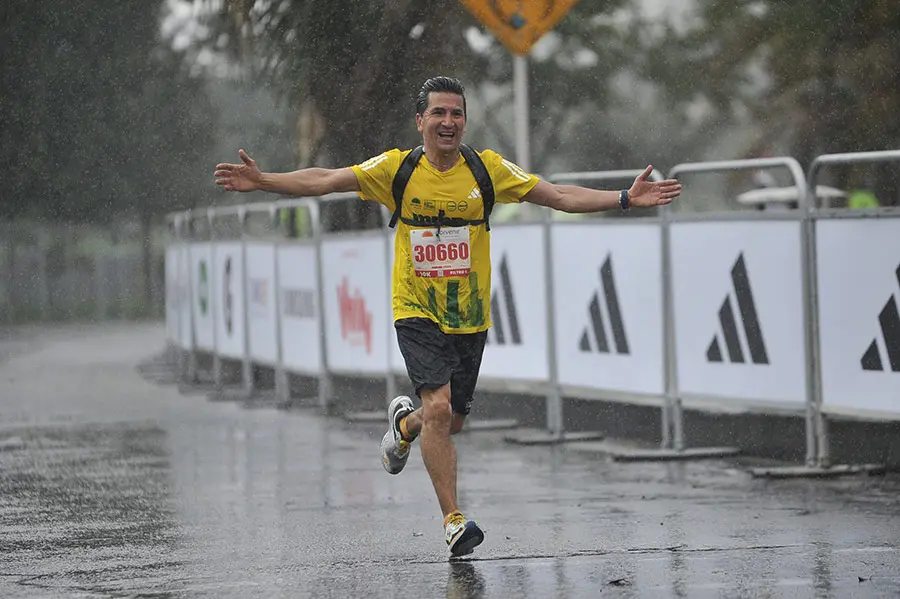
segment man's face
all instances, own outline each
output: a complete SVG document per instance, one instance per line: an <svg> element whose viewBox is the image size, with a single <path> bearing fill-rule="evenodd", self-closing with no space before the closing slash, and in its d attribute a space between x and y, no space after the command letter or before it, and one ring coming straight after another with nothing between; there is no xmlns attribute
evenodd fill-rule
<svg viewBox="0 0 900 599"><path fill-rule="evenodd" d="M462 96L453 93L443 92L430 92L428 106L423 115L416 114L417 129L423 134L423 140L427 146L442 151L455 151L459 148L466 125L466 117L464 109Z"/></svg>

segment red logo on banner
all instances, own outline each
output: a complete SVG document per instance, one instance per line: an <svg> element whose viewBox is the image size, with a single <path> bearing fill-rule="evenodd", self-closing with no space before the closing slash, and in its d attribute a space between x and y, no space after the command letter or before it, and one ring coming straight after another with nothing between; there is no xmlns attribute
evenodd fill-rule
<svg viewBox="0 0 900 599"><path fill-rule="evenodd" d="M350 295L348 282L346 276L337 289L340 313L342 338L349 340L352 345L365 345L367 355L371 353L372 323L371 313L366 310L365 298L361 296L358 289L354 290L353 295Z"/></svg>

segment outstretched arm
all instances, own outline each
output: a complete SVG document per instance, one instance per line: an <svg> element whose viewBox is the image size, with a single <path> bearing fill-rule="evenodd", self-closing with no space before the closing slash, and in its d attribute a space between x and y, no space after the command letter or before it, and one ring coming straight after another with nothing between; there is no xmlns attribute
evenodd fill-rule
<svg viewBox="0 0 900 599"><path fill-rule="evenodd" d="M259 190L293 196L318 196L334 192L355 191L360 189L356 176L350 168L329 169L319 168L310 168L284 173L267 173L260 170L255 161L248 156L242 148L238 152L243 164L220 163L216 165L215 177L217 185L222 185L226 191L246 192Z"/></svg>
<svg viewBox="0 0 900 599"><path fill-rule="evenodd" d="M587 213L619 208L619 191L598 190L572 185L558 185L541 180L522 200L569 213ZM654 182L647 179L654 169L651 164L634 181L628 192L631 206L638 207L650 207L670 204L681 192L681 184L675 179Z"/></svg>

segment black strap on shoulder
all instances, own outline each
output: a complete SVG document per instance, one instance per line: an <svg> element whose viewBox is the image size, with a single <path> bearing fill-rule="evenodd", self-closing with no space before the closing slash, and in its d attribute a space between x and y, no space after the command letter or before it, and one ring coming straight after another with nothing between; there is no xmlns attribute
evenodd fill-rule
<svg viewBox="0 0 900 599"><path fill-rule="evenodd" d="M420 145L409 152L402 162L392 182L392 193L395 203L395 209L390 220L389 227L394 228L401 213L402 198L406 187L413 171L418 163L425 149Z"/></svg>
<svg viewBox="0 0 900 599"><path fill-rule="evenodd" d="M495 200L495 194L493 184L486 167L477 152L465 144L460 144L460 151L474 177L481 192L484 209L484 216L483 221L487 230L490 230L489 219ZM403 194L410 178L424 151L424 147L420 145L409 152L402 162L392 182L392 193L395 203L395 208L388 225L393 229L400 218ZM469 221L473 223L477 221Z"/></svg>
<svg viewBox="0 0 900 599"><path fill-rule="evenodd" d="M482 160L478 154L472 148L465 144L460 144L460 151L467 163L472 173L481 192L482 198L484 205L484 219L486 230L490 231L489 219L495 200L495 195L492 181Z"/></svg>

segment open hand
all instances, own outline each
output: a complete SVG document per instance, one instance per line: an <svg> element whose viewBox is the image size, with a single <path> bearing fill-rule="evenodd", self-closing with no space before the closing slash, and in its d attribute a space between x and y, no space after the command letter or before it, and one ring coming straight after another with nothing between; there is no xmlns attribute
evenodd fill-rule
<svg viewBox="0 0 900 599"><path fill-rule="evenodd" d="M628 192L631 205L638 207L650 207L670 204L681 192L682 186L677 179L669 179L661 181L653 181L647 180L653 170L653 166L649 165L635 180Z"/></svg>
<svg viewBox="0 0 900 599"><path fill-rule="evenodd" d="M262 181L262 174L255 161L248 156L243 149L239 149L239 154L242 164L235 164L221 163L216 165L215 177L217 185L223 185L226 191L232 191L247 192L261 189Z"/></svg>

